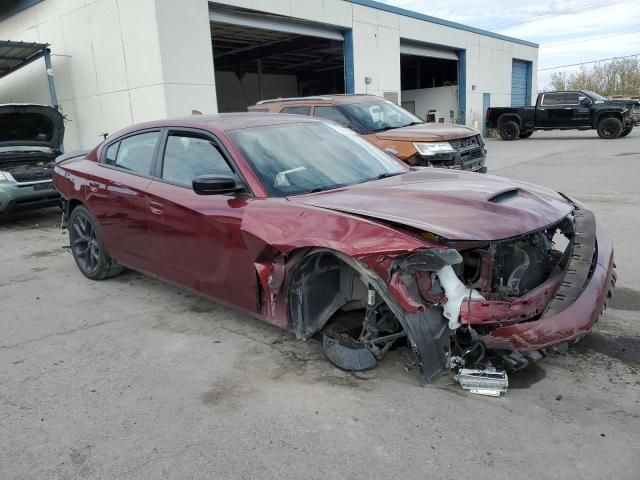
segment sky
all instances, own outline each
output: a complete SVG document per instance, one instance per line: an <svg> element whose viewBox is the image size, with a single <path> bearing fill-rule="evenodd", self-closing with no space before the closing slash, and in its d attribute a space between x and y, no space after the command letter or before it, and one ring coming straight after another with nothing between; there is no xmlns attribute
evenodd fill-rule
<svg viewBox="0 0 640 480"><path fill-rule="evenodd" d="M540 44L538 69L540 69L640 53L640 0L438 0L380 0L384 3L530 41ZM538 89L548 86L552 73L559 71L573 71L580 67L568 67L555 70L538 71Z"/></svg>

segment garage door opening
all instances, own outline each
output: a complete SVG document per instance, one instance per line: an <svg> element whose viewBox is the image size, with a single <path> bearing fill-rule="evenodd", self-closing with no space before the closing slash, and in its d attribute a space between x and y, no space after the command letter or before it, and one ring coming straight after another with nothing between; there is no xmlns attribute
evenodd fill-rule
<svg viewBox="0 0 640 480"><path fill-rule="evenodd" d="M440 55L448 58L408 54L406 53L401 54L401 100L402 106L427 122L446 123L458 123L459 117L458 84L458 61L455 53L444 52ZM403 46L400 51L407 51L407 47Z"/></svg>
<svg viewBox="0 0 640 480"><path fill-rule="evenodd" d="M302 34L304 29L291 28L300 32L282 31L221 22L211 22L211 26L217 99L219 112L246 111L247 107L260 100L282 97L291 97L338 93L344 93L344 51L341 33L327 35L335 38L329 38Z"/></svg>

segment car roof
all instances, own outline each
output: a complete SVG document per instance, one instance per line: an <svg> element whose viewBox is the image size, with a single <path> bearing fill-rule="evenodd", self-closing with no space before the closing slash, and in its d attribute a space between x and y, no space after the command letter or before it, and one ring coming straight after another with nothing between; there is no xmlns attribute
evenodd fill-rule
<svg viewBox="0 0 640 480"><path fill-rule="evenodd" d="M334 94L332 95L323 95L303 97L284 98L280 98L258 101L254 107L265 106L276 104L314 104L328 102L341 105L378 101L386 101L383 97L373 95L353 94Z"/></svg>
<svg viewBox="0 0 640 480"><path fill-rule="evenodd" d="M127 134L146 129L175 127L176 128L188 128L203 129L213 131L227 131L246 128L293 123L308 122L313 122L318 123L320 121L310 117L301 115L288 115L258 112L249 112L245 113L229 113L205 115L192 115L187 117L183 117L153 121L135 124L118 131L108 137L109 139L118 137Z"/></svg>

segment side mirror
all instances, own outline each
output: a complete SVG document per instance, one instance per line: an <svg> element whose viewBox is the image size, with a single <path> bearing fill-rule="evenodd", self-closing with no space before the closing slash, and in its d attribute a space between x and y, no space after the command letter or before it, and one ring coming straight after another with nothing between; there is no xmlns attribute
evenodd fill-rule
<svg viewBox="0 0 640 480"><path fill-rule="evenodd" d="M231 193L240 189L233 177L226 175L201 175L192 180L192 184L194 192L199 195L211 195Z"/></svg>
<svg viewBox="0 0 640 480"><path fill-rule="evenodd" d="M582 105L586 106L590 106L592 103L592 102L588 97L584 96L580 96L579 99L579 103Z"/></svg>

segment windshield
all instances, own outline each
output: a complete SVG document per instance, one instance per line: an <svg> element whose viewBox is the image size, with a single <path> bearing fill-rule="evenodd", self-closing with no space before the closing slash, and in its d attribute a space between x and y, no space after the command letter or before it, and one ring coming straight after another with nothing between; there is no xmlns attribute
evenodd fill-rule
<svg viewBox="0 0 640 480"><path fill-rule="evenodd" d="M377 132L412 125L424 123L421 119L389 101L382 100L377 101L344 105L342 107L370 131Z"/></svg>
<svg viewBox="0 0 640 480"><path fill-rule="evenodd" d="M608 100L604 97L598 94L591 91L586 91L586 90L582 92L584 93L594 101L605 101Z"/></svg>
<svg viewBox="0 0 640 480"><path fill-rule="evenodd" d="M306 122L302 123L250 128L228 132L230 136L250 165L270 196L279 197L332 189L408 172L408 168L398 160L393 158L362 139L346 128L326 123Z"/></svg>

